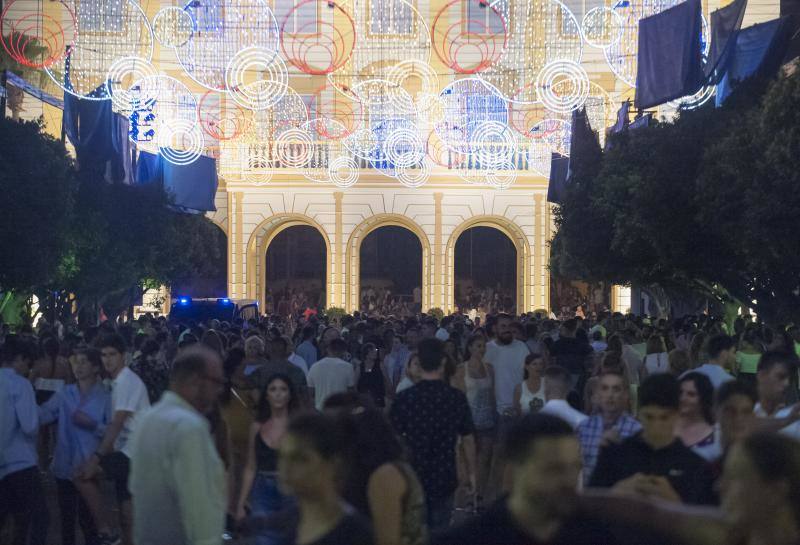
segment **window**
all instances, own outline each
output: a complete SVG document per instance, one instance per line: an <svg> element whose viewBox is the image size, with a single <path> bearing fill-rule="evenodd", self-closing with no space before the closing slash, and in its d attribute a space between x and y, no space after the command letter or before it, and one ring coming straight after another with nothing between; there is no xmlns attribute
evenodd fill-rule
<svg viewBox="0 0 800 545"><path fill-rule="evenodd" d="M189 5L191 9L190 12L194 19L198 33L209 32L217 32L221 31L224 25L224 8L221 0L196 0Z"/></svg>
<svg viewBox="0 0 800 545"><path fill-rule="evenodd" d="M312 0L301 4L302 0L274 0L273 11L279 28L290 34L312 34L317 32L317 1Z"/></svg>
<svg viewBox="0 0 800 545"><path fill-rule="evenodd" d="M412 34L414 30L414 14L410 5L402 0L370 0L370 24L369 22L370 34L376 35L380 34L403 35Z"/></svg>
<svg viewBox="0 0 800 545"><path fill-rule="evenodd" d="M500 34L504 32L505 26L501 9L490 7L491 1L487 0L468 0L467 7L468 33L490 35Z"/></svg>
<svg viewBox="0 0 800 545"><path fill-rule="evenodd" d="M110 0L112 1L98 2L94 1L86 2L79 2L77 9L77 17L79 29L81 31L123 32L124 29L126 0Z"/></svg>

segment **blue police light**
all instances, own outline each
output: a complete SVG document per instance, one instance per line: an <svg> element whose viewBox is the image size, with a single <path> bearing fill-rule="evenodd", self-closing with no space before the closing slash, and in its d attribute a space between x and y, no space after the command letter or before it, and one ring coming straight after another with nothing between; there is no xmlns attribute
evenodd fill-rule
<svg viewBox="0 0 800 545"><path fill-rule="evenodd" d="M179 297L178 300L179 305L186 306L190 304L191 302L191 298L187 297Z"/></svg>
<svg viewBox="0 0 800 545"><path fill-rule="evenodd" d="M228 298L219 298L221 299L217 299L217 303L221 305L230 305L231 303L230 299Z"/></svg>

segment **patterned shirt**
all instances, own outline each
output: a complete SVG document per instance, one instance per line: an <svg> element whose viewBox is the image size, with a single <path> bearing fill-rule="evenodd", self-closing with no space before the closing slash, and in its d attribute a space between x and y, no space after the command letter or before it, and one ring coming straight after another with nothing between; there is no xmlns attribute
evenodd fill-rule
<svg viewBox="0 0 800 545"><path fill-rule="evenodd" d="M439 499L446 498L453 494L457 486L455 447L459 435L464 436L474 433L474 426L470 409L465 394L440 380L424 380L398 394L390 412L390 420L397 433L403 437L411 455L411 463L419 478L428 499Z"/></svg>
<svg viewBox="0 0 800 545"><path fill-rule="evenodd" d="M596 414L585 420L577 426L576 430L580 443L582 452L584 484L588 485L591 476L596 466L603 434L608 430L614 428L618 431L621 439L625 439L638 433L641 429L640 423L634 418L627 414L623 414L615 421L609 424L605 423L602 415Z"/></svg>

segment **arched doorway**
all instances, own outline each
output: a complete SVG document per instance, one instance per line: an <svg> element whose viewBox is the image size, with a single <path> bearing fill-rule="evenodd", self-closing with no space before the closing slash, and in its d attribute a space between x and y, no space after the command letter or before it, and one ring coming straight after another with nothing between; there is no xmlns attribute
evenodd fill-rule
<svg viewBox="0 0 800 545"><path fill-rule="evenodd" d="M170 290L173 296L186 296L194 298L221 298L228 297L228 250L227 235L220 226L210 220L203 223L203 231L202 238L205 242L205 248L209 258L204 263L204 269L196 276L173 280Z"/></svg>
<svg viewBox="0 0 800 545"><path fill-rule="evenodd" d="M475 308L479 313L492 312L500 312L517 313L517 250L512 240L504 233L495 227L485 226L475 226L464 230L456 240L454 254L455 304L464 312Z"/></svg>
<svg viewBox="0 0 800 545"><path fill-rule="evenodd" d="M327 249L325 240L317 229L309 225L291 225L281 230L270 239L267 245L265 260L265 292L266 312L287 315L291 312L301 311L308 307L320 309L326 306L326 273Z"/></svg>
<svg viewBox="0 0 800 545"><path fill-rule="evenodd" d="M553 313L560 319L570 319L577 315L586 317L590 315L608 311L613 307L611 299L612 285L604 282L588 282L581 280L576 280L550 275L550 307Z"/></svg>
<svg viewBox="0 0 800 545"><path fill-rule="evenodd" d="M386 315L420 312L422 305L423 273L423 247L418 236L408 228L396 225L384 225L376 228L368 233L361 242L359 250L359 281L358 306L359 310Z"/></svg>

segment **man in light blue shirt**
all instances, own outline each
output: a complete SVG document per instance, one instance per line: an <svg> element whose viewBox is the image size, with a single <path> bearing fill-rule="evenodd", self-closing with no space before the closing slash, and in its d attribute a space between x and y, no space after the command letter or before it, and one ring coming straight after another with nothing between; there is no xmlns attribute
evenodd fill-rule
<svg viewBox="0 0 800 545"><path fill-rule="evenodd" d="M304 327L302 334L302 341L296 348L295 353L299 356L304 359L309 370L318 359L318 352L313 343L313 339L315 335L315 328L311 325Z"/></svg>
<svg viewBox="0 0 800 545"><path fill-rule="evenodd" d="M37 464L37 452L36 445L39 423L33 387L27 378L35 355L35 346L14 335L8 335L2 349L0 375L0 528L10 514L14 519L14 545L45 545L47 529L47 512L42 485Z"/></svg>

